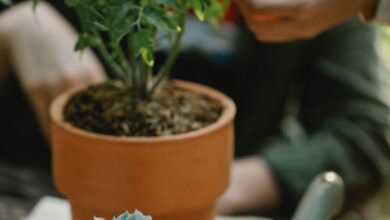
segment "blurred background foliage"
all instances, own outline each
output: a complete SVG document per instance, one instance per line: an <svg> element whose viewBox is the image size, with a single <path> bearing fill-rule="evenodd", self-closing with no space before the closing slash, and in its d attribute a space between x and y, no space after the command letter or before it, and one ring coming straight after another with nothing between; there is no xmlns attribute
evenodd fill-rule
<svg viewBox="0 0 390 220"><path fill-rule="evenodd" d="M381 36L380 49L383 54L383 58L385 59L385 62L388 68L389 71L390 69L390 27L384 27L380 29Z"/></svg>
<svg viewBox="0 0 390 220"><path fill-rule="evenodd" d="M389 75L390 73L390 27L384 27L380 32L380 37L378 47L380 51L382 54L382 58L384 59L384 63L386 64ZM380 220L390 220L390 180L389 180L384 189L382 195L381 209L382 213L379 219ZM390 86L389 87L389 95L390 93ZM390 81L389 84L390 85Z"/></svg>

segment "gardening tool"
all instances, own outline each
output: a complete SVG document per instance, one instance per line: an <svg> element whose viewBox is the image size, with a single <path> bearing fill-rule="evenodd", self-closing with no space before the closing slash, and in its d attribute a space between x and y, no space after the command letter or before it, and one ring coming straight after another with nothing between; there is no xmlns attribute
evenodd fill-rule
<svg viewBox="0 0 390 220"><path fill-rule="evenodd" d="M344 183L341 177L337 173L333 172L328 172L319 176L312 182L299 205L297 210L292 219L293 220L328 220L335 216L339 212L343 205L344 201L344 195L345 191L344 187Z"/></svg>

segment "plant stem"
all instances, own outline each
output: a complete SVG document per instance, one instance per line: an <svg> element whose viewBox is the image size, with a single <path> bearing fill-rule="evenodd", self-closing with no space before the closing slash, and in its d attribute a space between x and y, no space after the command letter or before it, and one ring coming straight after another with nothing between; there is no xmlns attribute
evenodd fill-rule
<svg viewBox="0 0 390 220"><path fill-rule="evenodd" d="M141 67L142 73L141 85L142 89L142 95L148 97L149 82L151 78L153 69L147 65L143 62L142 63L142 69Z"/></svg>
<svg viewBox="0 0 390 220"><path fill-rule="evenodd" d="M124 81L125 79L126 72L116 63L108 50L105 45L100 35L95 30L94 34L97 39L96 44L96 46L99 52L103 57L107 64L114 70L114 74L120 79Z"/></svg>
<svg viewBox="0 0 390 220"><path fill-rule="evenodd" d="M136 59L135 66L135 71L134 76L135 74L134 79L135 79L134 88L136 88L136 90L139 90L141 86L140 87L141 81L141 77L142 73L141 66L143 61L138 59L137 61Z"/></svg>
<svg viewBox="0 0 390 220"><path fill-rule="evenodd" d="M151 85L151 81L153 78L153 68L149 67L148 66L146 71L145 78L145 92L146 96L147 96L151 95L149 93Z"/></svg>
<svg viewBox="0 0 390 220"><path fill-rule="evenodd" d="M140 7L137 20L136 21L136 26L139 32L141 29L141 21L144 11L144 7L142 7L144 6Z"/></svg>
<svg viewBox="0 0 390 220"><path fill-rule="evenodd" d="M129 65L132 67L133 71L131 77L131 84L134 89L136 85L136 70L137 72L136 61L134 57L133 57L131 49L132 49L131 43L132 35L130 32L129 35L127 39L127 52L129 56L128 61L129 59Z"/></svg>
<svg viewBox="0 0 390 220"><path fill-rule="evenodd" d="M186 17L184 13L180 16L181 31L177 33L176 38L173 44L168 53L168 57L163 66L160 70L156 76L148 93L149 96L153 95L160 85L167 77L169 75L173 65L179 53L181 46L181 42L185 32L185 27Z"/></svg>
<svg viewBox="0 0 390 220"><path fill-rule="evenodd" d="M114 47L115 54L116 54L121 64L121 65L125 72L127 77L127 83L132 83L132 74L134 74L134 68L130 66L129 61L128 63L127 58L119 44L119 46Z"/></svg>

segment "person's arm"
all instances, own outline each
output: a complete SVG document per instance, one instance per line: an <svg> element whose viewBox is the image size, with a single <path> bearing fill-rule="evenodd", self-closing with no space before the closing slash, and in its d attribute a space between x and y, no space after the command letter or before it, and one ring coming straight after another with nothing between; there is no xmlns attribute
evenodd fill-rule
<svg viewBox="0 0 390 220"><path fill-rule="evenodd" d="M387 73L378 58L374 44L375 35L371 28L356 21L339 27L322 35L313 42L313 54L307 54L307 61L310 65L302 70L303 76L302 94L299 104L300 108L299 119L308 133L307 141L303 143L283 141L271 145L256 158L260 163L253 162L244 169L240 175L233 174L231 187L221 201L219 209L221 213L234 214L251 211L263 211L269 208L281 208L287 213L291 214L310 182L319 174L330 170L335 171L341 175L345 181L347 190L346 199L346 208L359 207L377 192L383 182L390 174L390 129L388 99ZM273 181L277 184L272 186Z"/></svg>
<svg viewBox="0 0 390 220"><path fill-rule="evenodd" d="M251 157L248 157L236 160L233 165L231 176L230 186L224 196L219 200L217 212L221 215L231 215L252 212L254 211L259 213L263 211L271 210L277 208L281 203L280 198L281 198L278 186L272 173L267 163L262 158L255 156Z"/></svg>
<svg viewBox="0 0 390 220"><path fill-rule="evenodd" d="M101 82L105 77L104 70L91 50L87 50L82 53L78 53L74 51L75 44L77 40L77 33L71 26L54 8L44 1L40 1L34 12L31 2L23 3L13 6L0 14L0 76L7 73L11 70L16 73L26 94L34 109L41 126L47 138L49 137L49 106L53 98L61 92L73 86L84 83L90 83Z"/></svg>
<svg viewBox="0 0 390 220"><path fill-rule="evenodd" d="M380 5L377 18L383 20L389 17L389 0L300 0L242 0L237 2L249 26L259 40L269 42L284 42L293 40L313 38L323 32L345 21L353 16L363 14L367 18L372 18L375 14L378 3L380 1Z"/></svg>

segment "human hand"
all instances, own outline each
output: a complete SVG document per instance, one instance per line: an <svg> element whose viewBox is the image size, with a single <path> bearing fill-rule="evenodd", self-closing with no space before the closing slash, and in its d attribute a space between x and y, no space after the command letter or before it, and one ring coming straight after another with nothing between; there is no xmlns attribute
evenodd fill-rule
<svg viewBox="0 0 390 220"><path fill-rule="evenodd" d="M335 26L351 17L362 13L367 17L372 17L378 4L378 0L239 0L237 2L246 20L249 27L254 33L259 40L266 42L285 42L300 39L309 39L314 37L326 30Z"/></svg>
<svg viewBox="0 0 390 220"><path fill-rule="evenodd" d="M34 109L38 119L46 137L49 137L49 106L54 97L63 91L71 87L84 83L95 83L100 82L105 79L104 70L91 50L86 50L81 54L74 52L74 46L77 39L77 34L73 29L51 6L41 1L34 12L31 3L25 3L17 5L4 12L0 17L0 56L9 62L0 63L0 74L3 73L10 67L14 69Z"/></svg>
<svg viewBox="0 0 390 220"><path fill-rule="evenodd" d="M256 211L263 211L273 209L279 205L280 199L279 191L271 172L265 161L258 157L247 157L236 161L233 165L231 180L230 185L227 191L219 201L217 209L218 214L223 215L231 215Z"/></svg>

